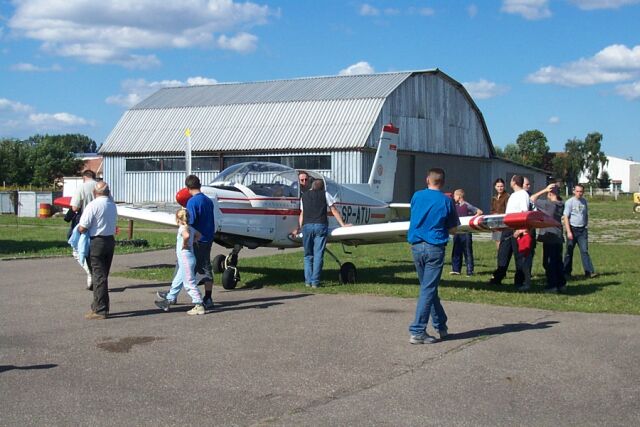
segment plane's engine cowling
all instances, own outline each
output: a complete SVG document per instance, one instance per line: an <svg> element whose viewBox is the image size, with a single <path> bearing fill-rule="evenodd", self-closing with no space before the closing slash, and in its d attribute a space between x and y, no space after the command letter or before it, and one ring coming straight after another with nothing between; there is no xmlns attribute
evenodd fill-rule
<svg viewBox="0 0 640 427"><path fill-rule="evenodd" d="M189 189L185 187L180 190L176 193L176 199L177 203L184 207L186 207L187 201L192 197L190 193L189 194Z"/></svg>

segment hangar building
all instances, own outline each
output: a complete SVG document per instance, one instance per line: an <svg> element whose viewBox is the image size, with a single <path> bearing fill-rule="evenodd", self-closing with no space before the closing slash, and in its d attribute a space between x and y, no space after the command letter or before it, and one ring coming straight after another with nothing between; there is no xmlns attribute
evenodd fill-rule
<svg viewBox="0 0 640 427"><path fill-rule="evenodd" d="M440 70L434 70L307 78L273 81L167 88L161 89L125 112L100 149L104 159L104 179L110 183L115 200L132 203L173 202L176 191L184 185L186 129L190 129L192 152L192 171L208 184L223 168L242 161L265 160L320 172L340 183L367 183L381 129L388 122L400 128L394 202L408 202L415 190L424 188L426 172L430 167L443 167L447 174L445 192L464 187L469 202L488 210L495 177L501 177L507 181L516 172L532 179L533 189L545 184L545 172L496 158L490 136L481 112L463 86Z"/></svg>

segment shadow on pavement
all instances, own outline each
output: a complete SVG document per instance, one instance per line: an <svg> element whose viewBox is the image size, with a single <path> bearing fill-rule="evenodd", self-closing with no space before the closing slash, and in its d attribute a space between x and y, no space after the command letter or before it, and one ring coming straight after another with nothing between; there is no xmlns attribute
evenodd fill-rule
<svg viewBox="0 0 640 427"><path fill-rule="evenodd" d="M281 305L288 300L307 297L314 294L295 294L293 295L280 296L274 297L256 298L234 301L225 301L221 303L215 302L214 310L209 310L206 314L213 314L220 312L256 309L266 309L274 306ZM149 315L155 315L165 313L164 311L158 308L150 308L150 309L131 311L117 312L112 312L108 315L110 319L135 317ZM193 304L187 303L181 303L171 306L169 312L188 312L193 306Z"/></svg>
<svg viewBox="0 0 640 427"><path fill-rule="evenodd" d="M504 324L501 326L497 326L457 333L450 333L446 338L447 341L452 340L459 340L468 339L486 336L500 335L504 334L524 331L528 330L545 329L552 327L552 325L559 323L558 321L543 321L545 322L533 323L522 323Z"/></svg>
<svg viewBox="0 0 640 427"><path fill-rule="evenodd" d="M7 371L14 370L34 370L49 369L59 366L56 364L42 364L38 365L29 365L25 366L7 365L0 365L0 373Z"/></svg>

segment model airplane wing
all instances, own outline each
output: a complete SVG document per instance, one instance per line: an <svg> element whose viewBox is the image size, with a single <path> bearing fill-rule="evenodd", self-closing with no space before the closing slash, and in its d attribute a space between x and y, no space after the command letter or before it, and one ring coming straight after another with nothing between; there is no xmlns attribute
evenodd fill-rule
<svg viewBox="0 0 640 427"><path fill-rule="evenodd" d="M461 225L457 229L457 233L501 231L507 229L521 229L559 227L560 223L542 212L538 211L507 214L485 215L469 216L460 218ZM349 245L356 245L399 242L406 241L406 237L409 227L409 221L394 222L346 227L342 227L331 230L328 237L328 242L339 242Z"/></svg>
<svg viewBox="0 0 640 427"><path fill-rule="evenodd" d="M141 220L168 225L177 226L175 214L161 211L152 211L147 209L130 207L131 206L117 205L118 215L125 218Z"/></svg>

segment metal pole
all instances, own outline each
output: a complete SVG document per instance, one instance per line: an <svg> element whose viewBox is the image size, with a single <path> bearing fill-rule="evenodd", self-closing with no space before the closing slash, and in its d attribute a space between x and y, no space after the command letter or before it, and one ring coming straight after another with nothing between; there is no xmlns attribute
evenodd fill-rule
<svg viewBox="0 0 640 427"><path fill-rule="evenodd" d="M185 162L186 172L187 175L191 175L192 171L191 163L191 132L189 128L188 127L185 131L186 139Z"/></svg>

